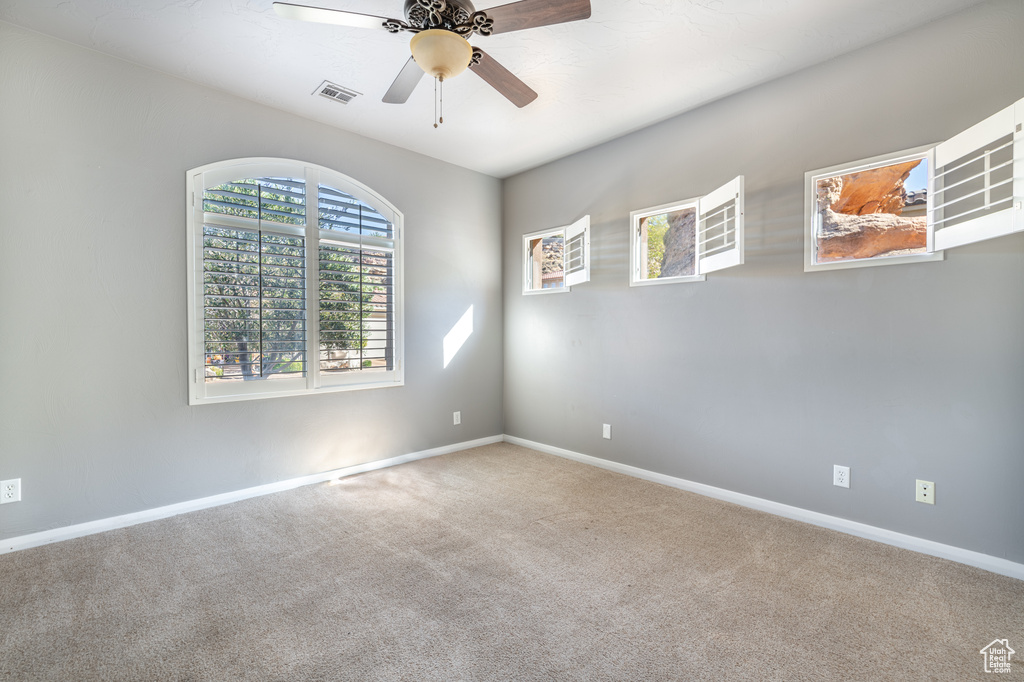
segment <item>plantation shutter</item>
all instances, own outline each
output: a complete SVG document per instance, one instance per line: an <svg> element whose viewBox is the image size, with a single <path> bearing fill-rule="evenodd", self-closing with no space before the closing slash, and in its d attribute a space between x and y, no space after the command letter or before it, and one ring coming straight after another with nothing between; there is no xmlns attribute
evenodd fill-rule
<svg viewBox="0 0 1024 682"><path fill-rule="evenodd" d="M702 275L711 272L743 264L744 260L743 243L744 239L743 222L744 201L743 196L743 176L739 176L698 200L698 215L696 237L696 274Z"/></svg>
<svg viewBox="0 0 1024 682"><path fill-rule="evenodd" d="M306 320L305 185L302 179L269 177L236 180L205 189L202 196L203 228L202 236L203 376L206 383L261 380L303 376L306 371Z"/></svg>
<svg viewBox="0 0 1024 682"><path fill-rule="evenodd" d="M188 171L188 291L189 405L404 384L402 353L401 242L402 214L383 197L352 179L330 169L287 159L253 158L218 162Z"/></svg>
<svg viewBox="0 0 1024 682"><path fill-rule="evenodd" d="M352 373L395 370L395 242L394 225L373 207L338 189L319 184L319 368L321 377L326 379Z"/></svg>
<svg viewBox="0 0 1024 682"><path fill-rule="evenodd" d="M587 215L565 228L564 267L564 283L566 287L590 281L590 216Z"/></svg>
<svg viewBox="0 0 1024 682"><path fill-rule="evenodd" d="M1024 230L1024 98L936 147L934 153L935 160L930 191L933 205L929 223L933 231L934 250L951 248Z"/></svg>

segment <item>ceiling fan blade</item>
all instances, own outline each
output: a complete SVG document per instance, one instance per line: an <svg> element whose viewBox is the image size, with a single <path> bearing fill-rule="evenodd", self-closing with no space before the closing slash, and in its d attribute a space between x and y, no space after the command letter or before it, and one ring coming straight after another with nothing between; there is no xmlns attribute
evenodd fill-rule
<svg viewBox="0 0 1024 682"><path fill-rule="evenodd" d="M470 69L518 107L521 108L531 103L538 97L537 93L517 77L479 48L474 47L474 52L478 52L481 57L478 63L470 65Z"/></svg>
<svg viewBox="0 0 1024 682"><path fill-rule="evenodd" d="M403 104L407 101L424 74L423 70L419 66L412 57L410 57L383 98L382 102L393 104Z"/></svg>
<svg viewBox="0 0 1024 682"><path fill-rule="evenodd" d="M591 17L591 0L520 0L514 2L485 10L486 15L493 20L492 35L543 26L586 19Z"/></svg>
<svg viewBox="0 0 1024 682"><path fill-rule="evenodd" d="M379 29L384 27L384 23L388 18L337 10L280 2L274 2L273 7L277 14L284 18L301 21L324 23L363 28Z"/></svg>

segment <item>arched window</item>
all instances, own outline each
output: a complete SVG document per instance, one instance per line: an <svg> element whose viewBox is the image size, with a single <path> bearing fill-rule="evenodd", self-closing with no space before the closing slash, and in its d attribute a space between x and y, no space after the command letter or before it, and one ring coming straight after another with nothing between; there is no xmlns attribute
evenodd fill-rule
<svg viewBox="0 0 1024 682"><path fill-rule="evenodd" d="M402 384L401 213L376 193L344 175L319 166L283 159L240 159L203 166L188 172L188 191L190 404L397 385Z"/></svg>

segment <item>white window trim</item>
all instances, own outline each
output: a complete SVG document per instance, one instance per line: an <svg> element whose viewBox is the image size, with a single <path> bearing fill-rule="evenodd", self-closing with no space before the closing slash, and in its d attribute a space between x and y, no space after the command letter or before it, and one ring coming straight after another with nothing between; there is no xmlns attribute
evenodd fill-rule
<svg viewBox="0 0 1024 682"><path fill-rule="evenodd" d="M251 157L213 163L189 170L186 175L187 237L188 379L190 405L399 386L404 385L404 216L395 206L370 188L339 172L325 167L296 160L266 157ZM202 231L204 223L203 189L246 177L276 176L304 178L306 182L306 224L303 229L306 249L307 372L301 377L218 384L205 382L205 352L203 316L203 267ZM361 370L345 374L322 377L319 368L319 239L354 245L380 246L366 243L372 239L319 230L318 195L320 182L338 189L375 209L393 224L394 370Z"/></svg>
<svg viewBox="0 0 1024 682"><path fill-rule="evenodd" d="M706 281L706 275L700 274L649 279L640 277L641 258L640 227L640 221L644 218L656 215L692 208L699 219L699 197L669 203L658 206L638 210L630 212L630 252L631 256L630 269L630 287L636 287ZM697 255L695 250L694 259L694 272L698 273Z"/></svg>
<svg viewBox="0 0 1024 682"><path fill-rule="evenodd" d="M817 241L815 237L819 227L820 215L817 209L817 182L825 178L868 170L918 159L927 159L929 179L933 171L935 145L928 145L882 155L807 172L805 176L805 200L804 243L805 249L804 272L881 266L944 260L944 252L933 250L933 235L929 225L926 252L899 256L877 256L869 258L821 263L816 262ZM931 216L933 199L930 180L926 206L927 215Z"/></svg>
<svg viewBox="0 0 1024 682"><path fill-rule="evenodd" d="M545 288L534 289L530 288L531 276L531 260L529 250L530 241L556 236L561 236L563 240L563 261L564 257L566 227L560 227L551 229L537 231L523 235L522 248L522 294L527 295L541 295L565 293L570 292L570 286L566 285L559 287L544 289Z"/></svg>

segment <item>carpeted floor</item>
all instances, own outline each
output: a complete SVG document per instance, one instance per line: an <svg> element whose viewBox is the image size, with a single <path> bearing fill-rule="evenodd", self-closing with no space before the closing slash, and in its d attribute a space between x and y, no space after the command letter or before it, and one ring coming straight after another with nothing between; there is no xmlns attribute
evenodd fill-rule
<svg viewBox="0 0 1024 682"><path fill-rule="evenodd" d="M317 485L0 557L0 679L5 680L752 680L986 680L980 648L1005 637L1024 660L1024 582L776 517L503 443L352 477L338 486ZM1024 679L1024 667L1015 660L1007 680Z"/></svg>

